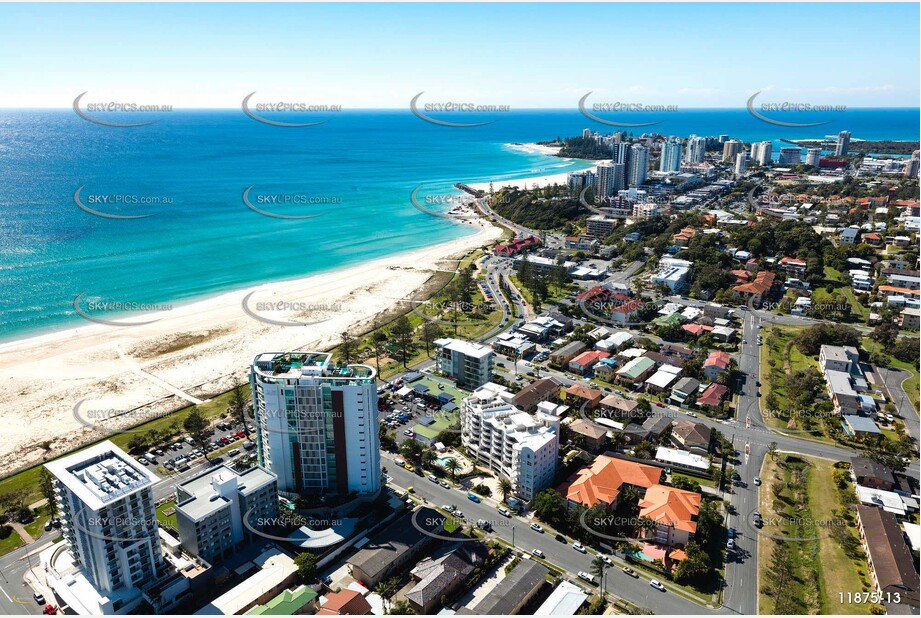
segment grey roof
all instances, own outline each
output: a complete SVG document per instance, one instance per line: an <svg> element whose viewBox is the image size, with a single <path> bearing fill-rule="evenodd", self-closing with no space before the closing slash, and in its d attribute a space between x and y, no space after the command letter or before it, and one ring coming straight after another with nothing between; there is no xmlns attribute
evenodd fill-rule
<svg viewBox="0 0 921 618"><path fill-rule="evenodd" d="M425 558L419 562L412 572L414 576L419 578L419 582L410 591L405 594L406 598L424 607L430 601L438 598L459 579L464 579L472 573L476 565L482 562L482 553L475 551L468 551L466 547L461 547L437 559Z"/></svg>
<svg viewBox="0 0 921 618"><path fill-rule="evenodd" d="M853 431L867 433L881 433L877 425L870 418L854 415L845 415L844 419Z"/></svg>
<svg viewBox="0 0 921 618"><path fill-rule="evenodd" d="M510 615L517 609L523 598L535 590L546 578L549 573L549 569L543 565L533 560L522 560L488 595L475 606L474 611L480 615Z"/></svg>
<svg viewBox="0 0 921 618"><path fill-rule="evenodd" d="M412 524L414 513L407 513L373 536L348 562L353 566L360 569L369 577L374 579L401 556L423 541L430 538ZM428 531L436 533L441 530L445 517L432 508L422 507L415 516L416 525Z"/></svg>
<svg viewBox="0 0 921 618"><path fill-rule="evenodd" d="M237 491L243 495L248 495L270 484L278 482L275 474L259 466L254 466L243 472L238 472L226 464L218 467L209 469L177 485L177 495L179 499L176 508L190 518L197 521L202 517L221 508L230 502L226 498L220 497L214 489L212 480L216 475L226 479L233 477L237 478Z"/></svg>
<svg viewBox="0 0 921 618"><path fill-rule="evenodd" d="M696 393L701 384L699 381L694 378L686 377L678 381L673 388L671 392L682 392L688 394Z"/></svg>
<svg viewBox="0 0 921 618"><path fill-rule="evenodd" d="M852 469L857 479L866 478L868 477L881 480L890 483L895 483L895 478L892 471L885 466L878 462L866 457L853 457L851 460Z"/></svg>

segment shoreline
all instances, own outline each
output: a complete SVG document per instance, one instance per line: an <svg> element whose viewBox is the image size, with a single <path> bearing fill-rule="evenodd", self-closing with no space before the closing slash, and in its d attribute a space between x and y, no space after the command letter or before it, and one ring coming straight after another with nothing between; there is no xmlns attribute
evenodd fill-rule
<svg viewBox="0 0 921 618"><path fill-rule="evenodd" d="M324 349L337 344L343 331L357 330L412 296L448 260L500 239L502 230L481 217L461 224L475 227L475 233L450 241L304 277L260 284L176 305L157 314L112 317L118 322L143 324L117 326L91 323L0 342L0 379L6 388L0 394L0 420L8 427L0 451L0 475L8 474L68 451L117 430L169 412L186 402L194 403L243 381L252 358L259 352L305 348ZM96 409L122 415L100 430L87 427L74 413L74 406L82 400L81 417ZM274 303L284 303L284 308L272 309Z"/></svg>
<svg viewBox="0 0 921 618"><path fill-rule="evenodd" d="M585 166L578 170L571 170L554 174L547 174L536 176L527 176L481 182L471 182L463 183L476 190L488 191L491 183L495 189L506 187L512 187L521 189L527 186L531 188L541 188L554 184L567 184L568 175L573 172L596 168L598 162L585 159L560 158L561 161L579 161L584 162ZM561 148L542 145L535 143L510 143L506 145L522 151L556 156Z"/></svg>

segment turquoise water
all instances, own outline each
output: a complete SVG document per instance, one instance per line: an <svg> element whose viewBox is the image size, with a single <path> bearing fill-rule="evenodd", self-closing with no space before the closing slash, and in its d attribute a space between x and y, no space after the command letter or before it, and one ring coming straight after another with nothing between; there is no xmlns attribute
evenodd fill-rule
<svg viewBox="0 0 921 618"><path fill-rule="evenodd" d="M445 467L450 459L453 459L449 457L444 457L436 459L437 464L442 467Z"/></svg>
<svg viewBox="0 0 921 618"><path fill-rule="evenodd" d="M83 120L71 111L0 110L0 327L0 339L88 324L74 311L74 299L160 304L174 304L268 281L295 278L459 238L472 230L414 209L408 196L421 183L420 201L437 209L440 194L456 193L452 184L535 176L585 168L587 164L526 151L511 145L579 134L586 126L609 133L611 128L591 122L574 110L523 111L503 114L492 124L474 128L449 128L425 123L406 110L341 112L320 126L288 130L253 121L238 110L164 113L156 124L132 128L103 127ZM785 129L757 121L743 110L689 110L668 116L655 130L680 136L729 134L742 139L813 138L848 128L857 139L918 139L918 110L851 110L835 116L835 124L818 129ZM319 198L323 204L278 204L258 199L281 194ZM91 200L109 194L161 200L154 204L114 204ZM73 193L82 186L81 203L104 214L154 216L117 220L95 216L76 207ZM308 219L281 219L258 214L243 204L243 190L252 185L250 203L269 213L317 217Z"/></svg>

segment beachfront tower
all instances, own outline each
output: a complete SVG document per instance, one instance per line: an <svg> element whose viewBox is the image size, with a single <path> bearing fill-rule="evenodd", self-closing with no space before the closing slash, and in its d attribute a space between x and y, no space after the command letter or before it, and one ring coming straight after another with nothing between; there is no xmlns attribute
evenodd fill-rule
<svg viewBox="0 0 921 618"><path fill-rule="evenodd" d="M680 141L676 139L671 139L663 142L661 151L659 172L678 172L680 169L682 150L682 146Z"/></svg>
<svg viewBox="0 0 921 618"><path fill-rule="evenodd" d="M254 359L250 374L257 439L258 463L276 475L279 492L309 495L358 493L367 494L379 491L381 472L376 371L367 365L338 365L333 363L331 354L319 352L262 353Z"/></svg>
<svg viewBox="0 0 921 618"><path fill-rule="evenodd" d="M835 155L838 157L847 156L849 151L849 144L851 136L851 132L846 130L839 132L836 144Z"/></svg>

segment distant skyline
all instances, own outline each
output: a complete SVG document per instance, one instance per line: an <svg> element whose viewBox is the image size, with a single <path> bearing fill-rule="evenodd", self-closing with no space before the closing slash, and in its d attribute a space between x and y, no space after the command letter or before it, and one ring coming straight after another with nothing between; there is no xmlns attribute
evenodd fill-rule
<svg viewBox="0 0 921 618"><path fill-rule="evenodd" d="M758 103L786 102L867 107L919 107L919 7L917 3L587 4L57 4L0 4L0 20L5 26L0 48L1 108L69 108L78 94L88 92L85 101L171 105L175 108L239 108L243 97L256 90L255 102L281 101L340 106L344 109L407 109L411 98L424 90L420 103L459 102L524 109L574 109L582 96L592 90L589 104L618 102L698 108L743 108L749 96L761 90Z"/></svg>

